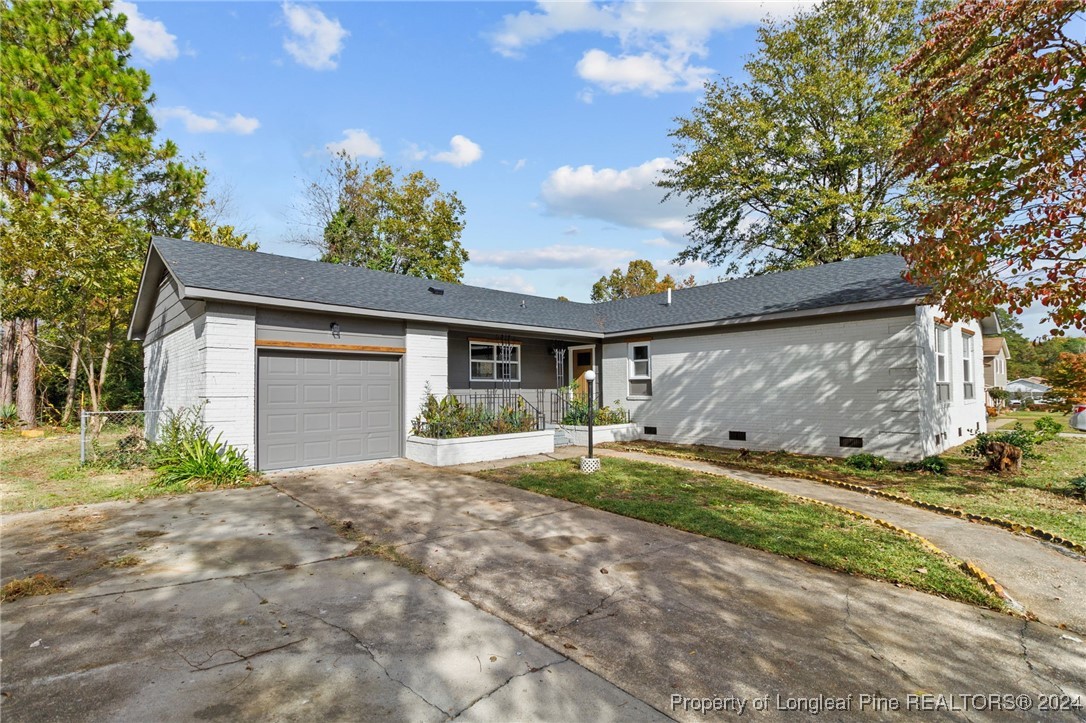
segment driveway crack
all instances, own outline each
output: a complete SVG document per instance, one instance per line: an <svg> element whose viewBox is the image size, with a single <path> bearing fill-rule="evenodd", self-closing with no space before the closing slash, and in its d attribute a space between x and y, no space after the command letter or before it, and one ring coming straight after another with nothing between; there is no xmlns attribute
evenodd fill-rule
<svg viewBox="0 0 1086 723"><path fill-rule="evenodd" d="M349 628L330 622L319 616L302 611L297 611L298 613L344 633L351 637L370 659L384 674L389 680L401 686L438 712L443 716L450 715L438 706L427 699L400 679L393 677L384 665L378 659L370 647Z"/></svg>
<svg viewBox="0 0 1086 723"><path fill-rule="evenodd" d="M923 687L919 682L913 679L911 675L892 660L883 655L870 641L852 626L851 621L852 617L851 602L851 596L854 586L849 586L845 592L845 610L846 614L844 622L844 629L871 651L872 656L878 660L887 664L899 673L904 679L917 688Z"/></svg>
<svg viewBox="0 0 1086 723"><path fill-rule="evenodd" d="M1052 686L1061 693L1065 695L1069 695L1067 691L1056 681L1041 672L1031 659L1029 649L1027 645L1026 636L1030 622L1029 620L1023 620L1022 625L1019 631L1018 641L1022 652L1022 657L1027 666L1028 670L1038 679ZM1076 712L1076 716L1081 720L1086 720L1086 716L1080 712Z"/></svg>
<svg viewBox="0 0 1086 723"><path fill-rule="evenodd" d="M612 598L624 589L625 585L621 585L605 596L595 605L586 611L586 613L571 620L554 629L550 630L550 633L556 635L571 627L578 625L583 622L608 605Z"/></svg>
<svg viewBox="0 0 1086 723"><path fill-rule="evenodd" d="M541 671L547 668L553 667L565 663L570 662L567 657L538 667L532 667L525 663L528 668L526 671L512 675L493 689L471 701L467 706L450 717L450 720L454 720L483 700L488 698L509 684L515 679Z"/></svg>

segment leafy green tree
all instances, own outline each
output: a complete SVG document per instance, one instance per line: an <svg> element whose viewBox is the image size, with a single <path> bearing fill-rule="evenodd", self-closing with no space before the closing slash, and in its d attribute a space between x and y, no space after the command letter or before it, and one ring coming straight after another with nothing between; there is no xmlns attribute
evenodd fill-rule
<svg viewBox="0 0 1086 723"><path fill-rule="evenodd" d="M44 203L92 180L96 188L112 192L124 186L124 173L101 174L97 162L103 158L113 159L116 169L145 157L152 151L154 124L148 109L150 79L146 72L128 66L132 37L125 29L124 19L111 13L111 3L92 0L13 0L0 5L0 151L0 180L5 194L16 204ZM21 278L5 273L5 297L22 299L22 303L5 304L5 315L16 318L19 336L17 405L20 421L31 426L37 422L37 321L48 316L49 307L38 305L45 297L37 293L15 294L18 284L40 285L53 268L25 266ZM10 379L14 370L4 367L2 374ZM25 244L36 244L34 237L27 237ZM5 266L15 259L1 258ZM23 260L35 256L31 250ZM25 206L18 211L32 213Z"/></svg>
<svg viewBox="0 0 1086 723"><path fill-rule="evenodd" d="M84 381L95 409L101 404L111 369L111 360L120 343L150 234L181 235L188 231L210 242L245 246L244 235L213 223L206 195L206 170L180 161L174 143L155 144L148 73L129 66L131 37L109 0L12 0L0 6L0 178L5 224L0 229L0 284L3 292L4 337L0 402L8 402L18 358L18 407L23 424L37 421L37 391L63 377L63 421L71 414L77 383ZM47 337L47 348L38 349L39 322ZM17 336L20 342L17 355L9 341ZM139 350L123 353L123 358L138 357Z"/></svg>
<svg viewBox="0 0 1086 723"><path fill-rule="evenodd" d="M1056 336L1071 326L1086 331L1086 68L1083 0L1001 0L990 2L964 2L929 18L930 38L901 67L911 82L906 98L915 126L900 153L903 170L918 176L927 202L918 222L918 232L904 250L912 278L928 286L951 317L981 317L1001 305L1018 314L1037 301L1046 308Z"/></svg>
<svg viewBox="0 0 1086 723"><path fill-rule="evenodd" d="M624 273L621 268L615 268L610 275L603 276L592 286L591 299L594 303L647 295L661 292L670 289L688 288L697 285L693 275L679 282L669 275L659 278L659 273L649 260L634 260L629 262L627 269Z"/></svg>
<svg viewBox="0 0 1086 723"><path fill-rule="evenodd" d="M367 165L360 166L345 153L333 159L322 180L311 182L307 188L307 208L302 211L311 230L319 229L319 235L304 232L300 240L318 248L324 261L444 281L460 282L468 255L459 241L464 228L464 205L454 192L443 192L437 182L419 171L403 174L383 161L371 168Z"/></svg>
<svg viewBox="0 0 1086 723"><path fill-rule="evenodd" d="M727 265L729 274L738 271L742 259L751 273L793 269L894 250L909 231L910 189L893 158L910 129L910 119L894 101L907 86L894 69L919 41L918 3L905 0L829 0L786 21L765 20L758 31L759 49L744 65L750 79L743 82L727 79L707 84L704 100L673 130L677 162L659 183L673 195L682 195L695 207L690 244L677 258Z"/></svg>

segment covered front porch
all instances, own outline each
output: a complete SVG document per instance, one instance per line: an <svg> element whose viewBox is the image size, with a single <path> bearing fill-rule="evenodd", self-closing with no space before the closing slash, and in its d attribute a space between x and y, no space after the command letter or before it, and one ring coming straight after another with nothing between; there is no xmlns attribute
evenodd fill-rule
<svg viewBox="0 0 1086 723"><path fill-rule="evenodd" d="M474 330L450 329L448 333L448 393L471 406L506 407L519 396L538 418L540 427L558 425L566 415L573 400L587 398L589 387L584 375L590 370L596 371L595 403L600 403L602 345L593 339L559 338L528 334L487 334Z"/></svg>

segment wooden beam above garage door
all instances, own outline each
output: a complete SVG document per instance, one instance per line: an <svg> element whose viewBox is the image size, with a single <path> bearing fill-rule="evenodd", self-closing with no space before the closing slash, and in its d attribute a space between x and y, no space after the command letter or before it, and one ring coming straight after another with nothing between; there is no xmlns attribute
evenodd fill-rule
<svg viewBox="0 0 1086 723"><path fill-rule="evenodd" d="M255 345L259 348L278 348L301 349L324 351L357 352L376 354L404 354L407 350L403 347L377 346L290 341L262 340L256 340Z"/></svg>

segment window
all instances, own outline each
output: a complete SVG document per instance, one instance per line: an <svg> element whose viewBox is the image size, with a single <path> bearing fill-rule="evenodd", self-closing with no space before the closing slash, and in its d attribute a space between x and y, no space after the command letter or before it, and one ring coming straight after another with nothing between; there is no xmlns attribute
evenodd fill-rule
<svg viewBox="0 0 1086 723"><path fill-rule="evenodd" d="M951 397L949 357L949 328L938 324L935 328L936 385L937 389L937 401L942 402L949 402Z"/></svg>
<svg viewBox="0 0 1086 723"><path fill-rule="evenodd" d="M657 435L657 427L653 426L644 426L644 434L649 435Z"/></svg>
<svg viewBox="0 0 1086 723"><path fill-rule="evenodd" d="M648 397L652 395L651 363L650 358L650 347L648 343L631 343L629 347L629 368L628 395L634 397Z"/></svg>
<svg viewBox="0 0 1086 723"><path fill-rule="evenodd" d="M729 441L746 441L747 435L745 431L729 431L728 435Z"/></svg>
<svg viewBox="0 0 1086 723"><path fill-rule="evenodd" d="M470 381L520 381L520 346L516 343L507 344L479 342L472 341L470 345Z"/></svg>
<svg viewBox="0 0 1086 723"><path fill-rule="evenodd" d="M972 335L963 333L962 338L963 387L964 395L964 399L969 400L974 399L973 368L973 345L974 339Z"/></svg>
<svg viewBox="0 0 1086 723"><path fill-rule="evenodd" d="M839 446L846 448L863 448L863 439L860 437L843 437L839 437Z"/></svg>

